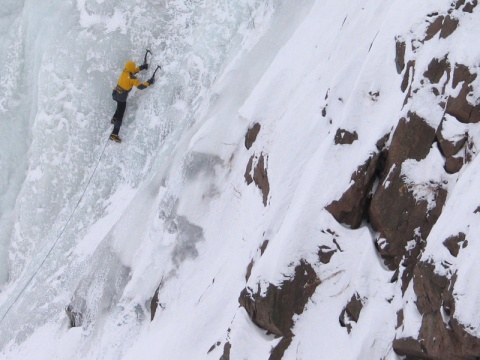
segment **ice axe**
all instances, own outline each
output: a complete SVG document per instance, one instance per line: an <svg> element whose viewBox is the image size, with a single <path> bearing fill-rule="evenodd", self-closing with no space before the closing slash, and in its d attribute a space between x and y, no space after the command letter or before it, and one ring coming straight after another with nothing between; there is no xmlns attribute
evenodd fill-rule
<svg viewBox="0 0 480 360"><path fill-rule="evenodd" d="M152 76L152 78L154 78L156 73L158 69L162 69L160 65L158 65L154 72Z"/></svg>
<svg viewBox="0 0 480 360"><path fill-rule="evenodd" d="M147 64L147 56L149 52L152 56L153 55L151 51L147 49L144 57L144 61L143 65Z"/></svg>
<svg viewBox="0 0 480 360"><path fill-rule="evenodd" d="M152 77L148 80L149 84L153 84L155 81L155 75L159 68L160 69L162 68L160 67L162 66L158 65L153 74Z"/></svg>

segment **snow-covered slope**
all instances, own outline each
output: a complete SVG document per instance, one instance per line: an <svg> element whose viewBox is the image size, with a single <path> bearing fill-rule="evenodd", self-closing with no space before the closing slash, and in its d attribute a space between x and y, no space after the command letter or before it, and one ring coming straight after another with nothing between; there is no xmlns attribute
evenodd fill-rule
<svg viewBox="0 0 480 360"><path fill-rule="evenodd" d="M476 236L479 199L476 193L480 168L476 158L480 116L477 72L480 54L472 45L479 30L477 1L323 0L278 1L250 0L220 2L172 0L143 2L86 0L42 2L7 0L0 11L0 65L4 79L0 85L0 169L0 346L3 359L397 359L401 357L451 359L480 356ZM154 87L130 93L120 144L107 141L114 104L109 95L126 60L142 61L146 47L153 52L145 80L157 64L163 65Z"/></svg>

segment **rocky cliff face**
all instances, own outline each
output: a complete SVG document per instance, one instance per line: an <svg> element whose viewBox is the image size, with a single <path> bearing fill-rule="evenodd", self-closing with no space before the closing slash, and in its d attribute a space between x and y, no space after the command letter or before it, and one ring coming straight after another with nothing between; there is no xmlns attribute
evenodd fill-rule
<svg viewBox="0 0 480 360"><path fill-rule="evenodd" d="M350 176L349 185L339 197L324 207L339 223L353 229L368 227L373 234L376 250L387 268L392 272L391 282L401 289L397 303L402 304L397 312L396 334L391 342L394 352L409 359L480 359L480 341L478 325L468 326L455 316L459 303L454 285L460 276L477 277L471 273L458 274L455 266L448 259L469 251L467 238L463 231L440 240L430 238L432 229L442 215L446 203L457 185L459 173L469 167L477 152L478 136L474 125L480 121L480 106L476 89L477 64L452 52L448 45L437 51L431 49L457 35L460 39L478 4L477 1L458 0L443 10L430 13L424 19L424 34L419 37L399 33L394 40L396 72L402 79L400 89L404 95L402 107L406 113L391 130L379 138L371 152ZM255 284L249 284L241 294L240 302L256 325L283 339L272 351L271 359L281 359L278 349L289 345L295 332L293 317L302 314L314 292L322 287L322 263L328 263L340 249L319 246L319 259L314 267L304 259L298 259L293 274L277 286L270 283L264 292ZM339 315L339 324L350 332L361 315L363 305L369 298L355 293ZM403 331L408 321L404 312L405 304L412 300L411 294L405 295L408 289L413 289L415 306L420 316L420 326L417 334L406 336ZM337 128L333 146L348 147L360 138L357 132ZM425 254L429 244L440 241L450 255L439 261ZM433 111L424 111L427 106ZM246 142L251 136L249 131Z"/></svg>

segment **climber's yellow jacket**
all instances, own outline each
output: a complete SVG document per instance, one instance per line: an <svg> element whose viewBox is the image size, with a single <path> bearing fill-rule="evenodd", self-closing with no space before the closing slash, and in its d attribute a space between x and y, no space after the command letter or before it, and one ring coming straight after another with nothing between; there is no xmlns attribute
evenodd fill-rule
<svg viewBox="0 0 480 360"><path fill-rule="evenodd" d="M135 76L141 69L136 66L135 62L130 61L125 64L125 68L119 78L117 85L113 91L112 95L114 100L121 102L125 102L127 100L128 94L133 87L134 86L141 90L146 88L150 85L149 81L141 83Z"/></svg>

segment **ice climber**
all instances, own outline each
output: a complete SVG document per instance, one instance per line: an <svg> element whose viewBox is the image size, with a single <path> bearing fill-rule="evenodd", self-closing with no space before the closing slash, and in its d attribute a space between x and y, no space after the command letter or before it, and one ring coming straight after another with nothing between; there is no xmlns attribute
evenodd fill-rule
<svg viewBox="0 0 480 360"><path fill-rule="evenodd" d="M144 64L138 67L136 65L134 61L129 61L125 64L125 68L119 78L117 85L112 93L113 100L117 101L117 109L110 122L114 124L114 128L109 138L117 142L122 142L118 135L122 122L126 107L126 100L131 89L135 86L139 89L142 90L153 84L155 80L153 76L148 81L141 83L134 75L140 71L148 69L148 64Z"/></svg>

